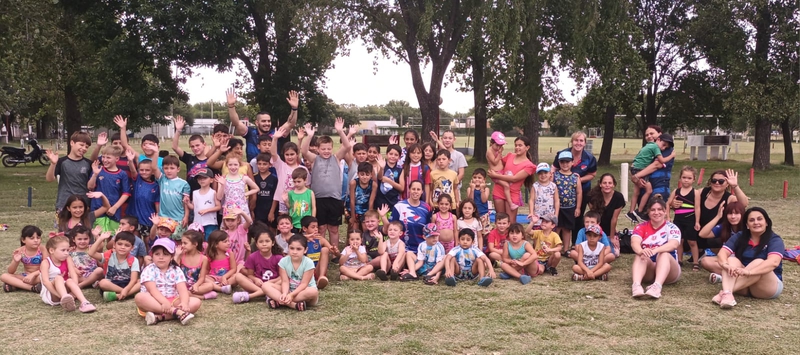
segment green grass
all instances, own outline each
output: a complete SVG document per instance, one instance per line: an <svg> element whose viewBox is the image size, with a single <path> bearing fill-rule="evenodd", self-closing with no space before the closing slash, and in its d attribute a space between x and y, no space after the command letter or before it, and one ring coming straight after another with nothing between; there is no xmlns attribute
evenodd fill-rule
<svg viewBox="0 0 800 355"><path fill-rule="evenodd" d="M183 327L173 321L146 328L132 301L103 303L95 290L87 290L87 297L99 306L96 314L70 313L44 305L37 295L21 292L0 295L0 308L5 309L0 320L0 339L6 339L8 353L51 353L58 349L65 353L93 353L113 351L120 353L193 353L228 350L233 353L403 353L718 353L722 352L783 353L795 351L800 328L797 322L799 269L796 263L784 262L785 292L776 300L759 300L737 297L739 305L731 311L722 311L709 302L720 288L706 284L707 273L685 270L679 283L665 287L661 301L637 301L630 299L630 255L615 261L609 282L569 282L569 263L561 262L558 277L542 276L525 286L513 281L497 280L489 289L460 283L456 288L424 286L420 283L334 282L322 292L320 305L303 314L289 310L270 311L261 299L235 306L227 295L204 303L190 326ZM48 232L52 226L56 184L44 182L45 168L37 165L0 169L3 192L0 196L0 223L10 224L10 230L0 233L0 264L7 265L17 244L19 230L26 224L35 224ZM757 172L755 186L747 186L748 162L692 162L693 166L706 168L706 179L712 170L728 166L740 172L740 181L752 204L764 207L770 212L776 232L784 237L787 246L800 245L800 168L777 167L767 172ZM630 160L621 152L613 167L602 167L598 173L611 172L619 176L619 164ZM780 197L783 179L790 181L790 197L785 200ZM33 205L29 209L26 204L27 187L33 187ZM673 174L688 161L680 155ZM470 161L467 177L480 165ZM333 280L339 279L335 267L328 276ZM630 224L624 219L619 225L626 228Z"/></svg>

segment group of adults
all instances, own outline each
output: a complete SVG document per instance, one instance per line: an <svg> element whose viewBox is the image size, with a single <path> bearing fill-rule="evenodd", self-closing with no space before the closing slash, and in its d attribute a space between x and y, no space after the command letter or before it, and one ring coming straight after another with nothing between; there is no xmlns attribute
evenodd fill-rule
<svg viewBox="0 0 800 355"><path fill-rule="evenodd" d="M781 238L773 232L771 219L765 210L759 207L747 209L748 199L738 183L738 176L731 170L720 170L712 173L701 192L700 225L697 242L700 250L711 249L716 255L692 261L712 273L708 281L722 284L722 290L711 300L725 309L736 305L733 294L766 299L778 297L783 289L781 262L785 246ZM631 248L636 255L632 267L632 296L639 298L660 298L662 286L677 282L681 275L678 252L683 242L680 230L670 220L666 202L671 192L670 184L674 159L651 175L648 183L652 185L652 198L645 209L648 220L636 226L631 234ZM573 158L571 171L579 175L583 196L579 216L576 220L573 238L583 226L583 214L588 209L602 215L599 223L602 229L618 247L618 221L622 210L626 203L624 196L617 189L617 180L613 174L603 173L592 188L597 172L597 159L586 150L587 135L580 131L572 134L570 147L556 153L552 166L559 166L557 156L567 150ZM522 135L515 139L513 151L504 156L505 173L488 171L490 179L508 181L513 196L520 196L524 185L533 178L536 165L529 152L531 141ZM424 242L423 226L429 223L429 208L422 199L422 186L411 184L407 198L392 206L392 218L407 225L407 237L413 239L415 245ZM262 113L256 117L256 125L248 128L241 121L232 119L237 133L245 138L248 159L257 152L258 135L273 133L270 114ZM655 141L663 132L659 126L649 126L645 132L645 139L649 142ZM494 206L505 207L504 194L500 191L493 191ZM506 211L511 221L516 221L516 210ZM662 152L662 156L669 156L674 148L670 146ZM293 124L297 118L294 110L288 123ZM642 282L652 283L644 292ZM524 200L514 201L515 205L525 205ZM455 150L453 142L449 142L448 150ZM680 200L672 208L680 208Z"/></svg>

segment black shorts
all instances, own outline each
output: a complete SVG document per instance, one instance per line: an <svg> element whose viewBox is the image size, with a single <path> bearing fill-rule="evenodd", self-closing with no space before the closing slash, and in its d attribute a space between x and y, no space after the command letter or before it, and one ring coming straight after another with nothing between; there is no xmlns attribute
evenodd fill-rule
<svg viewBox="0 0 800 355"><path fill-rule="evenodd" d="M316 198L316 216L319 226L330 225L334 225L338 226L342 224L342 217L344 209L342 201L334 198Z"/></svg>
<svg viewBox="0 0 800 355"><path fill-rule="evenodd" d="M575 223L575 207L571 208L560 208L558 218L558 223L557 227L565 229L570 230L574 229Z"/></svg>
<svg viewBox="0 0 800 355"><path fill-rule="evenodd" d="M638 169L633 167L633 166L631 163L629 170L629 172L631 175L632 176L643 170L644 169ZM642 180L646 182L649 182L649 175L644 177L643 177L639 180Z"/></svg>
<svg viewBox="0 0 800 355"><path fill-rule="evenodd" d="M722 245L721 239L717 238L698 238L697 243L698 241L698 247L700 250L709 249L719 249L723 246Z"/></svg>
<svg viewBox="0 0 800 355"><path fill-rule="evenodd" d="M704 238L699 238L698 233L694 228L694 220L692 217L691 221L680 219L682 218L674 218L674 224L678 227L681 232L681 238L688 241L697 241Z"/></svg>

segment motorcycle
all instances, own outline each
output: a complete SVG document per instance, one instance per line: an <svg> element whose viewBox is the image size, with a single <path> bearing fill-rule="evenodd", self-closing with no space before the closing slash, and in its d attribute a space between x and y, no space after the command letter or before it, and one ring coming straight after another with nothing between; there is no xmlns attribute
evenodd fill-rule
<svg viewBox="0 0 800 355"><path fill-rule="evenodd" d="M0 159L4 167L14 167L20 163L30 163L38 160L40 164L46 166L51 163L44 151L36 139L29 139L28 142L32 149L29 153L26 153L26 149L8 146L3 146L0 150Z"/></svg>

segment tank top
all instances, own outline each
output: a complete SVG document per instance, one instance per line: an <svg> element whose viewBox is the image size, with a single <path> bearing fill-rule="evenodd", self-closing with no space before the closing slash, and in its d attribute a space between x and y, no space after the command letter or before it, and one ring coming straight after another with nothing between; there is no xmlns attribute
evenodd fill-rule
<svg viewBox="0 0 800 355"><path fill-rule="evenodd" d="M353 198L355 198L355 213L361 215L365 214L369 209L369 200L373 191L373 182L371 179L368 183L366 188L361 186L360 181L356 180L355 195Z"/></svg>
<svg viewBox="0 0 800 355"><path fill-rule="evenodd" d="M441 212L437 212L436 217L437 215L437 219L436 221L437 227L440 231L443 230L453 230L454 228L454 217L453 213L449 213L450 217L446 219L445 219L441 216Z"/></svg>
<svg viewBox="0 0 800 355"><path fill-rule="evenodd" d="M226 177L226 183L224 189L224 206L226 209L235 208L241 209L245 213L249 215L249 208L245 195L246 185L243 179L243 176L240 175L239 179L233 180Z"/></svg>
<svg viewBox="0 0 800 355"><path fill-rule="evenodd" d="M701 195L700 216L700 225L704 226L713 220L717 214L719 209L720 204L726 203L731 194L725 190L722 197L718 203L714 207L710 208L706 208L705 202L709 195L711 190L708 186L701 191Z"/></svg>
<svg viewBox="0 0 800 355"><path fill-rule="evenodd" d="M321 244L318 238L308 241L307 251L306 256L312 260L315 265L319 262L322 248Z"/></svg>
<svg viewBox="0 0 800 355"><path fill-rule="evenodd" d="M54 280L56 276L62 276L66 280L68 277L68 265L66 261L62 261L60 265L56 266L56 265L49 256L48 260L50 264L48 271L48 278L50 281Z"/></svg>
<svg viewBox="0 0 800 355"><path fill-rule="evenodd" d="M511 242L507 242L506 244L508 249L509 255L509 257L513 260L519 260L525 253L525 247L527 243L527 241L523 241L521 246L519 247L521 248L514 249L511 244L513 244Z"/></svg>
<svg viewBox="0 0 800 355"><path fill-rule="evenodd" d="M694 212L695 190L691 188L690 192L685 195L681 195L680 191L681 187L676 190L676 199L681 202L681 206L675 210L675 222L691 222L693 226L695 219Z"/></svg>
<svg viewBox="0 0 800 355"><path fill-rule="evenodd" d="M591 250L588 245L588 241L585 241L580 244L583 250L583 263L591 269L597 265L599 261L599 257L601 252L605 245L599 242L598 242L595 248L595 250Z"/></svg>
<svg viewBox="0 0 800 355"><path fill-rule="evenodd" d="M314 161L313 169L315 178L311 182L311 188L314 192L317 198L333 198L337 200L342 200L342 172L338 161L335 155L332 155L326 159L321 156L317 155Z"/></svg>
<svg viewBox="0 0 800 355"><path fill-rule="evenodd" d="M181 269L186 277L187 283L187 287L191 287L193 285L198 281L200 273L202 266L202 259L199 265L193 266L188 266L185 260L185 256L181 256L181 260L180 261L181 265Z"/></svg>
<svg viewBox="0 0 800 355"><path fill-rule="evenodd" d="M230 267L230 255L226 251L225 258L216 260L209 259L209 275L216 276L223 276L229 271Z"/></svg>
<svg viewBox="0 0 800 355"><path fill-rule="evenodd" d="M392 258L396 257L399 252L399 244L400 240L398 238L398 240L393 246L390 241L387 241L387 252L391 259Z"/></svg>

